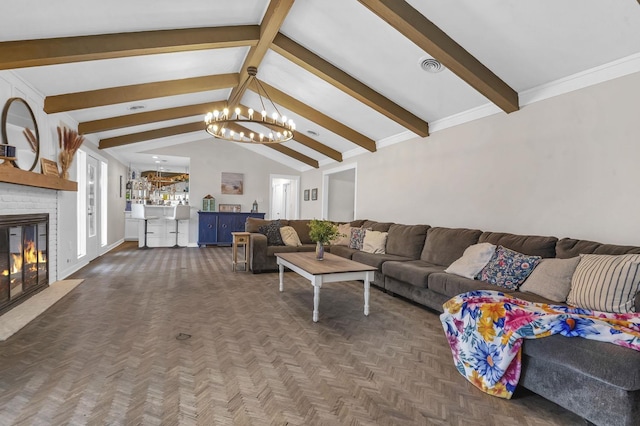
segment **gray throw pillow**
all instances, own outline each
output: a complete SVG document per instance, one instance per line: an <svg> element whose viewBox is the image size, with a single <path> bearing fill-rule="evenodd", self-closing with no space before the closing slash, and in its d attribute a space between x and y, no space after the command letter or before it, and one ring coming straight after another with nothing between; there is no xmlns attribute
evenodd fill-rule
<svg viewBox="0 0 640 426"><path fill-rule="evenodd" d="M571 288L571 281L577 266L580 261L580 256L567 259L542 259L531 274L521 286L519 290L523 292L533 293L555 302L565 302Z"/></svg>
<svg viewBox="0 0 640 426"><path fill-rule="evenodd" d="M267 236L267 246L281 246L285 245L282 239L280 232L281 225L280 220L275 220L266 225L260 226L257 231Z"/></svg>

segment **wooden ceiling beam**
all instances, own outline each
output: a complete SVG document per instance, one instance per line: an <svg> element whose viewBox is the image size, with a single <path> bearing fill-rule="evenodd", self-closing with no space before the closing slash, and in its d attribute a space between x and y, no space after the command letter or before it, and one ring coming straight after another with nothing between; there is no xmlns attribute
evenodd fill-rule
<svg viewBox="0 0 640 426"><path fill-rule="evenodd" d="M205 131L205 125L203 121L174 126L131 134L99 140L99 149L104 149L127 145L181 134L201 131ZM316 168L320 167L318 161L292 149L278 144L263 144L310 166ZM238 132L250 133L250 130L236 124L228 124L228 128Z"/></svg>
<svg viewBox="0 0 640 426"><path fill-rule="evenodd" d="M319 164L318 161L299 152L285 146L280 143L271 143L267 144L260 144L262 145L275 150L283 154L295 159L308 165L315 168L319 168ZM237 124L230 123L226 126L231 130L238 133L243 132L246 134L251 133L251 130Z"/></svg>
<svg viewBox="0 0 640 426"><path fill-rule="evenodd" d="M245 82L249 77L247 70L250 67L254 67L259 68L266 53L271 47L273 41L285 20L295 0L271 0L260 25L260 32L259 41L253 46L250 49L240 71L239 82ZM229 99L229 108L233 109L240 103L246 87L239 85L233 89Z"/></svg>
<svg viewBox="0 0 640 426"><path fill-rule="evenodd" d="M88 134L128 127L153 123L175 119L201 115L203 116L208 112L214 109L223 109L227 104L226 100L217 102L197 104L152 111L138 113L79 123L78 130L79 134Z"/></svg>
<svg viewBox="0 0 640 426"><path fill-rule="evenodd" d="M267 144L266 146L281 153L297 160L317 169L319 166L319 162L316 160L298 152L288 147L281 144Z"/></svg>
<svg viewBox="0 0 640 426"><path fill-rule="evenodd" d="M269 96L274 102L307 119L314 122L330 131L339 135L353 143L362 147L371 152L376 152L376 142L362 134L299 101L283 92L269 85L263 81L259 81L268 93Z"/></svg>
<svg viewBox="0 0 640 426"><path fill-rule="evenodd" d="M272 49L284 57L334 86L373 109L420 136L425 137L429 135L429 124L382 95L307 49L282 34L278 34L274 40Z"/></svg>
<svg viewBox="0 0 640 426"><path fill-rule="evenodd" d="M260 35L260 27L256 25L181 29L81 36L4 42L0 43L0 69L10 69L95 60L164 53L233 47L252 46L258 42Z"/></svg>
<svg viewBox="0 0 640 426"><path fill-rule="evenodd" d="M513 112L519 109L518 93L508 85L433 23L406 2L397 0L357 0L362 4L422 49L433 57L507 113Z"/></svg>
<svg viewBox="0 0 640 426"><path fill-rule="evenodd" d="M55 113L135 101L177 95L229 88L238 85L238 73L198 77L125 86L108 88L46 97L43 110L47 113Z"/></svg>
<svg viewBox="0 0 640 426"><path fill-rule="evenodd" d="M343 157L340 152L325 145L313 139L298 131L294 131L294 136L293 140L299 143L336 161L341 162L343 161Z"/></svg>
<svg viewBox="0 0 640 426"><path fill-rule="evenodd" d="M333 159L339 162L343 162L342 154L338 151L331 148L313 139L298 131L294 131L294 135L293 140L323 155ZM245 111L249 109L246 105L240 105ZM273 127L265 123L266 127L272 128ZM276 131L280 131L274 126L273 129Z"/></svg>
<svg viewBox="0 0 640 426"><path fill-rule="evenodd" d="M157 129L114 137L100 140L99 145L99 149L105 149L156 139L187 133L202 131L204 132L205 126L204 120L197 122L179 125Z"/></svg>

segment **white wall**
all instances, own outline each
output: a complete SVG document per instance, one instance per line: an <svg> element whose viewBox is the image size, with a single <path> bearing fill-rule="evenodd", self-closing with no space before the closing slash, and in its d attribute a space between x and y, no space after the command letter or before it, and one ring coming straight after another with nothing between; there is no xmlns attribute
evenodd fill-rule
<svg viewBox="0 0 640 426"><path fill-rule="evenodd" d="M328 201L327 219L334 221L343 221L345 222L354 220L355 182L356 174L354 169L349 169L343 171L328 175L328 189L327 193Z"/></svg>
<svg viewBox="0 0 640 426"><path fill-rule="evenodd" d="M7 214L50 211L50 278L50 282L64 278L87 263L86 259L77 259L77 214L76 210L77 192L51 190L1 183L0 189L6 196L0 206L0 214ZM26 84L10 71L0 71L0 108L3 108L7 100L12 97L19 97L27 100L36 118L39 130L40 142L40 158L46 158L57 161L58 147L56 127L62 122L77 129L77 123L67 114L47 114L43 112L44 96ZM108 232L107 246L102 247L101 254L123 241L124 231L124 197L120 198L116 190L119 186L119 174L126 176L126 167L106 152L98 150L96 142L89 137L81 148L97 158L107 162L109 170L108 185ZM77 180L74 162L70 171L70 180ZM50 206L51 199L55 200L57 207L51 211ZM39 164L34 171L40 172Z"/></svg>
<svg viewBox="0 0 640 426"><path fill-rule="evenodd" d="M197 242L198 232L197 226L198 218L197 212L201 207L202 198L209 194L215 198L217 212L219 204L241 204L241 212L250 212L254 200L258 201L260 212L268 213L270 209L268 202L270 195L270 174L301 175L297 171L237 145L231 142L221 141L210 137L199 141L148 151L158 154L184 156L190 156L190 174L189 197L192 208L190 227L189 244L194 246ZM244 173L244 195L221 195L221 172Z"/></svg>
<svg viewBox="0 0 640 426"><path fill-rule="evenodd" d="M528 105L513 114L498 114L437 132L426 138L417 138L350 159L357 162L357 217L410 224L423 223L434 226L469 227L486 230L580 238L610 243L640 245L640 201L637 196L640 179L640 139L638 135L638 96L640 92L640 72ZM302 188L321 186L321 169L303 173ZM320 202L303 202L302 217L320 217Z"/></svg>

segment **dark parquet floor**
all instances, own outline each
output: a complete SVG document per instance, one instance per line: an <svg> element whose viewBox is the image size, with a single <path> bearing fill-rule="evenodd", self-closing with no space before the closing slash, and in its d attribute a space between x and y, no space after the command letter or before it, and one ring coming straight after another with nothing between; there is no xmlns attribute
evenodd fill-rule
<svg viewBox="0 0 640 426"><path fill-rule="evenodd" d="M530 392L519 390L513 400L502 400L479 392L456 372L437 314L372 288L370 317L362 314L362 283L355 282L328 284L321 292L319 323L311 322L312 286L294 273L286 273L284 293L278 292L278 274L231 273L230 248L139 249L127 242L70 277L86 279L83 283L34 321L0 345L0 425L532 425L582 425L582 419Z"/></svg>

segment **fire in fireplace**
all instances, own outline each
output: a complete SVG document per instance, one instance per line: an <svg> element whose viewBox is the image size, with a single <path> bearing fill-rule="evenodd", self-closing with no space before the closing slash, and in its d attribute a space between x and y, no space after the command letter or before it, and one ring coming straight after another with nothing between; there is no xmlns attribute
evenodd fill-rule
<svg viewBox="0 0 640 426"><path fill-rule="evenodd" d="M22 301L48 285L48 230L49 214L26 214L24 215L10 215L0 216L0 312L1 312Z"/></svg>

